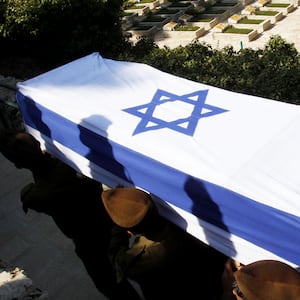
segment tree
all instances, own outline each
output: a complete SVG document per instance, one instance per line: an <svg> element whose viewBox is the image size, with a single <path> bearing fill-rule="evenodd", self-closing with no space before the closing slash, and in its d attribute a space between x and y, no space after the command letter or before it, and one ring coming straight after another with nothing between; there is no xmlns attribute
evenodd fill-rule
<svg viewBox="0 0 300 300"><path fill-rule="evenodd" d="M88 0L90 1L80 0L5 0L0 2L0 31L2 51L10 52L26 55L32 55L54 61L69 60L97 50L106 56L114 56L120 52L124 41L120 24L121 7L123 1L119 0Z"/></svg>

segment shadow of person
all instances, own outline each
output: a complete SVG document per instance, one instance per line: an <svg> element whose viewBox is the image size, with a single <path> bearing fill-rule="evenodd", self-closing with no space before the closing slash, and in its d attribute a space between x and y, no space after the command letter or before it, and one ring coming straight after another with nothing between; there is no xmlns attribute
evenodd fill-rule
<svg viewBox="0 0 300 300"><path fill-rule="evenodd" d="M100 181L106 180L105 184L112 187L119 185L123 186L130 185L134 185L127 173L124 166L120 163L119 163L115 157L113 148L107 136L107 130L111 123L108 119L100 115L93 115L84 119L78 124L80 139L82 143L87 149L84 156L89 162L89 169L91 177ZM89 129L95 126L101 130L101 135L100 135Z"/></svg>
<svg viewBox="0 0 300 300"><path fill-rule="evenodd" d="M113 224L105 209L99 193L97 201L98 210L96 207L90 207L92 211L88 212L89 218L94 218L96 223L90 230L88 234L88 241L83 239L82 242L77 242L77 252L84 263L91 277L101 292L105 287L110 299L140 299L139 295L130 283L126 280L117 283L115 273L107 254L111 231ZM79 135L81 141L87 150L85 156L89 163L89 175L90 177L102 182L103 176L107 180L105 183L110 186L117 185L124 185L125 180L128 180L124 172L123 166L114 159L113 151L105 132L110 124L110 121L103 117L98 115L94 115L83 120L78 126L80 134ZM91 126L97 123L102 132L102 136L98 135L86 127Z"/></svg>
<svg viewBox="0 0 300 300"><path fill-rule="evenodd" d="M184 188L186 193L192 201L192 211L193 215L197 216L199 220L199 223L204 230L206 240L209 245L216 245L215 238L216 234L221 234L225 237L227 245L226 246L230 251L233 257L236 253L236 252L232 243L230 240L230 232L223 219L223 216L217 203L213 200L204 183L199 180L196 180L194 177L190 176L186 180ZM209 228L209 225L212 225L216 228ZM222 232L218 232L221 228ZM203 221L201 225L201 220Z"/></svg>
<svg viewBox="0 0 300 300"><path fill-rule="evenodd" d="M202 267L206 269L207 271L203 280L206 281L210 278L210 286L214 286L216 290L219 289L218 295L222 293L222 276L227 259L231 256L224 254L224 247L228 248L226 253L230 252L233 256L236 252L232 243L230 240L230 233L223 219L223 217L218 205L213 200L203 183L190 176L186 180L184 187L185 191L193 203L192 210L193 215L197 216L200 224L204 231L206 242L210 247L206 249L205 256L202 260ZM223 245L217 244L221 238L216 238L220 234L226 238L221 239L224 243Z"/></svg>
<svg viewBox="0 0 300 300"><path fill-rule="evenodd" d="M42 134L50 138L51 136L51 131L49 127L43 119L42 111L39 108L37 103L30 98L28 97L23 96L23 97L22 101L18 101L23 120L24 120L25 124L37 130Z"/></svg>
<svg viewBox="0 0 300 300"><path fill-rule="evenodd" d="M42 149L50 153L70 166L75 169L78 170L76 163L70 159L65 154L57 145L55 142L62 142L60 137L61 133L52 132L48 124L52 125L56 122L59 127L59 121L53 118L53 113L45 108L43 108L45 113L43 113L38 104L34 101L28 97L22 96L22 101L18 101L23 120L25 125L26 131L36 137L41 143ZM61 131L58 127L55 131Z"/></svg>

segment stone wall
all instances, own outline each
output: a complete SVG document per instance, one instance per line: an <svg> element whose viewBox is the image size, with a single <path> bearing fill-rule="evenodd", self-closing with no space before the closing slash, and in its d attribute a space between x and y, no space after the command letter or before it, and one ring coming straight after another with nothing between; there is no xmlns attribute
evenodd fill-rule
<svg viewBox="0 0 300 300"><path fill-rule="evenodd" d="M0 128L17 128L21 129L23 128L21 115L16 101L16 84L18 79L11 77L5 77L0 74Z"/></svg>

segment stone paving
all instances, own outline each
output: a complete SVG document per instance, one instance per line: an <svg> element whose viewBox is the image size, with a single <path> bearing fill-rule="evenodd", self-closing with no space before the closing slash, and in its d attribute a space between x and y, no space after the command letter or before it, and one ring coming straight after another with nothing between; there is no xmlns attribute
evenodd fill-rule
<svg viewBox="0 0 300 300"><path fill-rule="evenodd" d="M0 260L12 267L18 268L26 274L33 284L47 295L49 300L105 300L107 298L98 292L88 275L82 263L75 254L72 242L63 235L58 229L51 218L44 214L38 213L31 210L26 214L23 212L19 195L21 188L33 180L29 171L23 170L17 170L12 163L7 160L0 153L0 172L1 176L0 187ZM2 272L0 267L0 299L3 300L28 300L31 298L14 298L15 295L6 294L8 286L4 279L6 274Z"/></svg>

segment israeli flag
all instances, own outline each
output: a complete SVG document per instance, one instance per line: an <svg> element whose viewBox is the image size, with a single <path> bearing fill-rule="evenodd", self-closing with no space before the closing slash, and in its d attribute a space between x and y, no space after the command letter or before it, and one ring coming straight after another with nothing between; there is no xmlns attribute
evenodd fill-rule
<svg viewBox="0 0 300 300"><path fill-rule="evenodd" d="M162 214L196 237L227 255L245 264L262 259L276 259L294 266L300 266L300 106L228 91L175 76L143 64L105 59L97 53L92 54L74 61L29 80L18 83L17 99L27 130L43 143L45 149L82 173L112 187L118 185L138 187L150 193L157 203Z"/></svg>

